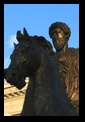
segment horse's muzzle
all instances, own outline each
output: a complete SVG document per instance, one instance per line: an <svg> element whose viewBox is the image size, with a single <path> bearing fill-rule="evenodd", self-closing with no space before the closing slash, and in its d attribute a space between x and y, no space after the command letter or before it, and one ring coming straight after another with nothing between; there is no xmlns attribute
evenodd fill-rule
<svg viewBox="0 0 85 122"><path fill-rule="evenodd" d="M12 85L16 86L19 90L20 89L24 87L26 83L25 82L23 77L22 77L17 69L9 69L11 68L7 69L7 71L5 75L5 77L6 81Z"/></svg>

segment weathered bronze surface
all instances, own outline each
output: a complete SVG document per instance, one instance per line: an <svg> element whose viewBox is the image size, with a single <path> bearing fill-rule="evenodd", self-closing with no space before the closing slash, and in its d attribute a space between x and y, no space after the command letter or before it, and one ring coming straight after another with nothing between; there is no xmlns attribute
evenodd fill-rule
<svg viewBox="0 0 85 122"><path fill-rule="evenodd" d="M27 88L26 93L25 99L22 112L21 111L21 116L78 116L78 112L76 112L75 108L70 101L71 99L70 100L66 97L70 95L66 95L67 91L69 93L67 90L67 86L66 88L64 87L66 82L64 82L68 80L65 80L65 79L67 75L68 69L67 70L66 75L64 79L62 82L62 80L64 76L63 74L64 66L67 64L65 58L61 58L59 52L59 55L53 51L52 46L49 41L48 41L43 37L33 36L29 36L25 28L24 29L23 33L22 35L20 31L17 32L17 36L16 37L19 43L17 44L18 45L14 44L14 49L13 53L10 56L11 62L8 68L4 70L4 77L10 84L15 86L19 89L23 88L25 84L25 81L24 81L26 77L29 77L29 84ZM62 30L62 34L59 34L59 38L61 38L62 39L64 34ZM60 75L60 64L61 66L62 74L62 78ZM64 59L65 60L62 66L62 59ZM62 46L57 46L60 52L60 47ZM54 39L55 36L50 36ZM58 31L60 31L59 29L58 27ZM58 64L59 62L59 66L58 68ZM70 74L69 77L70 78L71 78ZM70 87L68 87L69 89L70 91ZM78 66L78 64L75 65ZM71 71L72 73L74 72L72 71ZM71 87L74 88L74 87L75 86Z"/></svg>

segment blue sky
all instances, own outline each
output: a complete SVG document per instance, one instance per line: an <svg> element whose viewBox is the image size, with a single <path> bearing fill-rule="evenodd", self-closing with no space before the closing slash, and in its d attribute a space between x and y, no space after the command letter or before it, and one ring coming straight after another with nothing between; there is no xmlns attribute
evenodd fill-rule
<svg viewBox="0 0 85 122"><path fill-rule="evenodd" d="M17 44L16 36L16 32L19 30L21 30L21 32L23 32L23 28L24 26L27 30L29 34L29 35L34 36L34 35L43 36L48 40L51 42L52 42L50 37L48 33L49 27L53 22L62 21L60 22L65 22L70 27L71 31L71 36L69 40L69 47L71 47L78 48L79 46L79 4L4 4L4 68L7 68L9 66L10 60L10 55L12 52L14 48L13 46L13 42L15 42Z"/></svg>

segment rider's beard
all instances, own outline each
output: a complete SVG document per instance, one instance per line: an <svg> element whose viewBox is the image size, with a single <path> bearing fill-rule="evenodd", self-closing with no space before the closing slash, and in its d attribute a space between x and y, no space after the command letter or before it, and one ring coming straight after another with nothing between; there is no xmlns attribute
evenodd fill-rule
<svg viewBox="0 0 85 122"><path fill-rule="evenodd" d="M65 39L64 38L60 39L62 38L54 38L53 41L54 46L58 52L59 51L62 50L63 46L64 48L65 43Z"/></svg>

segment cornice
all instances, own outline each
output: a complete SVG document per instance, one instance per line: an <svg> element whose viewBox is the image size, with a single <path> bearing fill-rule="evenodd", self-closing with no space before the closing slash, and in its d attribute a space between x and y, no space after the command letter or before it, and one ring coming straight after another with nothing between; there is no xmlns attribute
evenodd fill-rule
<svg viewBox="0 0 85 122"><path fill-rule="evenodd" d="M6 82L4 84L4 100L10 99L11 97L11 99L16 97L23 96L25 95L28 84L29 80L28 78L26 81L25 79L26 85L20 90L19 90L14 86L13 86Z"/></svg>

